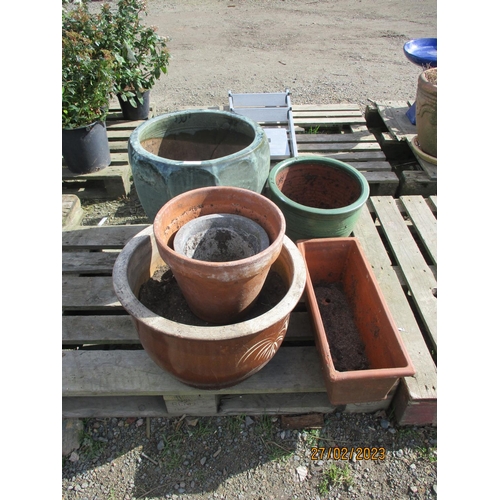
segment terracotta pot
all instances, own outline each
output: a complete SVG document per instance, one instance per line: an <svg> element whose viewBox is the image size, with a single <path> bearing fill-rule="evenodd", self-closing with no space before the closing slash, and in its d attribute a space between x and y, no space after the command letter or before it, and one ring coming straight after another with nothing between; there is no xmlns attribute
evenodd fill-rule
<svg viewBox="0 0 500 500"><path fill-rule="evenodd" d="M257 372L270 361L280 346L287 330L290 313L301 298L305 285L305 266L303 258L293 243L285 236L280 255L271 268L278 273L288 288L286 294L280 302L266 313L249 320L229 325L201 327L178 323L157 315L144 306L138 298L140 288L154 273L164 263L159 254L151 225L129 241L117 258L113 271L113 282L116 295L133 320L143 347L156 364L185 384L203 389L218 389L234 385Z"/></svg>
<svg viewBox="0 0 500 500"><path fill-rule="evenodd" d="M357 239L352 238L329 238L300 241L296 244L305 259L307 271L306 290L307 305L314 331L316 344L321 360L324 378L330 402L334 405L380 401L384 399L399 378L413 375L415 371L404 344L371 268ZM369 364L369 369L345 371L338 371L333 361L327 336L316 297L314 286L340 282L353 316L355 324L364 345Z"/></svg>
<svg viewBox="0 0 500 500"><path fill-rule="evenodd" d="M160 255L170 268L192 312L200 318L211 323L226 324L236 321L248 312L260 292L272 264L281 252L286 225L283 214L275 204L264 196L249 190L225 186L195 189L179 195L167 202L156 215L153 226ZM261 226L268 234L269 246L262 251L250 257L227 262L210 262L193 259L174 250L173 241L180 228L193 219L210 214L225 214L241 215L252 220Z"/></svg>
<svg viewBox="0 0 500 500"><path fill-rule="evenodd" d="M269 173L269 196L283 211L287 226L287 235L293 240L320 237L337 237L348 236L352 231L362 208L369 196L369 186L365 177L353 167L337 160L318 156L301 156L281 161Z"/></svg>
<svg viewBox="0 0 500 500"><path fill-rule="evenodd" d="M160 208L173 197L189 190L209 186L234 186L261 193L266 182L270 166L270 147L266 136L260 125L246 117L225 111L211 110L187 110L160 115L148 120L135 129L129 138L128 151L135 186L142 205L151 222Z"/></svg>
<svg viewBox="0 0 500 500"><path fill-rule="evenodd" d="M419 75L417 88L416 105L416 123L418 142L423 152L433 157L437 158L437 68L431 68L424 71Z"/></svg>

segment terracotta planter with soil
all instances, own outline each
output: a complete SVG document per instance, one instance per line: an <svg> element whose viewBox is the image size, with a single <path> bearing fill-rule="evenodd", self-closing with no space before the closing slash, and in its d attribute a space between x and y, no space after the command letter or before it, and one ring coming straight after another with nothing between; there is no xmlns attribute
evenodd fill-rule
<svg viewBox="0 0 500 500"><path fill-rule="evenodd" d="M362 209L369 196L369 186L365 177L352 166L334 159L317 156L302 156L285 160L277 164L269 173L269 196L283 211L287 225L287 235L293 240L320 237L341 237L350 235Z"/></svg>
<svg viewBox="0 0 500 500"><path fill-rule="evenodd" d="M312 239L296 243L305 260L307 270L306 295L308 308L322 365L324 378L330 402L334 405L380 401L385 398L399 378L413 375L415 371L398 330L371 268L357 239L350 237L338 238Z"/></svg>
<svg viewBox="0 0 500 500"><path fill-rule="evenodd" d="M155 273L168 274L168 270L159 253L152 225L130 240L117 258L113 272L113 284L118 298L133 320L143 347L156 364L184 383L202 389L218 389L235 385L258 371L272 359L281 344L287 330L290 313L301 298L305 286L306 274L303 257L289 238L285 237L280 254L272 266L268 280L278 278L282 286L282 293L267 292L266 284L260 294L268 293L266 297L276 297L272 305L268 298L258 302L249 315L240 322L221 326L208 325L192 315L181 294L174 290L176 285L173 279L158 282L159 293L163 294L163 300L155 300L159 306L172 307L171 315L165 313L161 315L146 306L139 298L146 302L142 295Z"/></svg>
<svg viewBox="0 0 500 500"><path fill-rule="evenodd" d="M160 255L170 268L176 279L191 310L200 318L215 324L227 324L238 320L245 315L252 306L262 287L271 266L281 252L286 226L283 214L275 204L264 196L249 190L225 186L195 189L179 195L167 202L159 211L154 221L154 232ZM269 244L264 250L245 258L223 262L219 260L213 262L195 259L174 250L174 239L178 231L191 220L211 214L228 214L239 215L249 219L262 227L268 236Z"/></svg>

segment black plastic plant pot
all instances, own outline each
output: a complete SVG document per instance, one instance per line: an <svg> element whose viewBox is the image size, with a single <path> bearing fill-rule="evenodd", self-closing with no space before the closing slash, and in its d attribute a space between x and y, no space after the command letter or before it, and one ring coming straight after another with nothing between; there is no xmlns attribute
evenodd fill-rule
<svg viewBox="0 0 500 500"><path fill-rule="evenodd" d="M86 126L73 129L62 129L62 154L65 161L66 165L71 172L78 174L83 174L95 172L103 169L111 163L111 158L105 122L98 121Z"/></svg>
<svg viewBox="0 0 500 500"><path fill-rule="evenodd" d="M122 96L118 94L118 99L122 112L124 120L143 120L147 119L149 115L150 103L150 92L149 90L143 93L143 103L141 104L136 96L135 101L138 106L134 107L130 104L130 100L123 100Z"/></svg>

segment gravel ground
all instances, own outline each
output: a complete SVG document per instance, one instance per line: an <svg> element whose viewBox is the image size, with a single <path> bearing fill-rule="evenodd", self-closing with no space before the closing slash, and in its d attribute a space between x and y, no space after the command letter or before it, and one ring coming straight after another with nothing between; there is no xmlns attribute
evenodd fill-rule
<svg viewBox="0 0 500 500"><path fill-rule="evenodd" d="M229 500L306 499L433 499L437 497L437 429L433 427L398 427L382 412L373 415L336 413L325 417L323 426L318 429L286 430L277 416L241 416L165 419L161 418L141 419L90 419L85 421L81 447L63 461L62 496L66 499L224 499ZM361 447L366 458L358 460L347 455ZM336 459L342 448L347 449L346 459ZM374 447L380 459L372 460Z"/></svg>
<svg viewBox="0 0 500 500"><path fill-rule="evenodd" d="M190 417L165 419L117 418L84 420L79 448L62 458L62 499L249 499L433 499L437 497L437 427L399 427L384 411L373 414L327 414L320 429L287 429L279 416ZM324 1L280 0L192 0L178 1L150 0L148 20L159 27L160 33L170 36L172 58L168 75L162 78L151 94L159 112L171 111L183 106L218 106L227 104L227 90L243 92L265 92L290 88L294 104L358 103L362 111L369 100L413 100L419 69L404 58L402 46L407 39L437 35L436 2L432 0L409 2L393 0ZM82 225L149 223L133 188L127 199L102 202L91 200L81 201L85 214ZM384 459L336 460L337 447L377 449ZM313 456L313 448L325 447L323 458ZM92 8L101 8L98 0Z"/></svg>

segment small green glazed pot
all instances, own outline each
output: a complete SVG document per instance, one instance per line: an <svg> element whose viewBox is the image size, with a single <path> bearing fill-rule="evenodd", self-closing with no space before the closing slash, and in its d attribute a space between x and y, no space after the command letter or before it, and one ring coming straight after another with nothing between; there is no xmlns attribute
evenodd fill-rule
<svg viewBox="0 0 500 500"><path fill-rule="evenodd" d="M282 211L285 217L288 237L293 240L328 237L345 237L350 235L362 209L369 196L369 186L365 177L353 167L335 159L318 156L301 156L285 160L277 164L269 173L269 196Z"/></svg>

